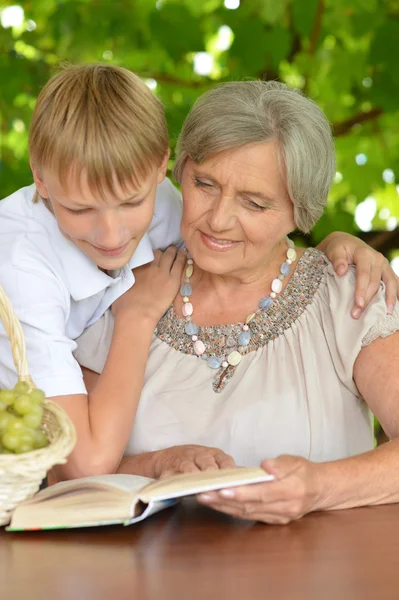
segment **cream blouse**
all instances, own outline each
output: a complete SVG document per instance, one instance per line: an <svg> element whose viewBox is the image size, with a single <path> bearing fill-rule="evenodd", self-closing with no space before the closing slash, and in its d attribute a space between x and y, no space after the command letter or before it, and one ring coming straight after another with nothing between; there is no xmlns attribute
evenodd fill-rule
<svg viewBox="0 0 399 600"><path fill-rule="evenodd" d="M353 380L353 367L361 348L379 337L385 337L399 330L399 302L392 316L386 316L384 284L359 320L354 320L350 314L354 298L355 272L353 268L344 277L337 277L332 266L321 252L309 248L299 260L296 268L284 291L267 312L260 313L251 323L251 341L239 365L215 371L194 354L191 341L184 331L185 321L170 308L158 324L152 340L143 389L136 417L124 455L134 455L175 445L194 444L217 447L232 455L238 465L247 466L258 465L262 459L285 454L299 455L314 461L328 461L360 453L373 448L372 417ZM80 364L98 372L102 371L110 346L113 329L113 317L110 311L80 337L75 355ZM237 324L231 326L201 327L198 335L205 343L208 354L218 354L218 347L224 346L227 335L237 336L242 327Z"/></svg>

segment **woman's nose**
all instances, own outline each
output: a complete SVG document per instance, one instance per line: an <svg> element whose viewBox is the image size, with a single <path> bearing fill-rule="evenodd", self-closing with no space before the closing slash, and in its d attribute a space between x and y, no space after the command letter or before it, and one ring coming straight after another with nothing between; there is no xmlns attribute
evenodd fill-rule
<svg viewBox="0 0 399 600"><path fill-rule="evenodd" d="M234 211L234 202L232 198L222 197L215 203L210 212L209 220L209 224L213 231L218 232L225 231L231 229L234 225L235 218Z"/></svg>

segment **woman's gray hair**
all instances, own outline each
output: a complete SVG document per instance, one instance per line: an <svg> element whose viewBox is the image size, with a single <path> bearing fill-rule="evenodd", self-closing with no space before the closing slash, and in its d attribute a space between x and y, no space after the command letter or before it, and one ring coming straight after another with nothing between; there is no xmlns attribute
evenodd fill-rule
<svg viewBox="0 0 399 600"><path fill-rule="evenodd" d="M284 84L273 81L243 81L224 83L210 90L199 97L184 122L177 146L177 158L174 168L174 178L181 183L183 169L188 157L199 164L212 154L251 143L258 143L276 140L279 147L279 155L289 195L294 205L295 224L304 232L308 232L322 215L336 170L333 138L329 122L320 108L298 90L289 88Z"/></svg>

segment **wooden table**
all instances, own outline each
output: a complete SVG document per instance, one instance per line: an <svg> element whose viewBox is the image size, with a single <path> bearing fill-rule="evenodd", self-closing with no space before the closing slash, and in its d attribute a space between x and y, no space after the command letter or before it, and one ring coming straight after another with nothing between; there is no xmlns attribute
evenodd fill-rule
<svg viewBox="0 0 399 600"><path fill-rule="evenodd" d="M0 531L0 600L213 600L259 599L284 600L399 600L399 505L309 515L303 519L288 526L268 526L235 520L198 505L190 499L136 526L17 534Z"/></svg>

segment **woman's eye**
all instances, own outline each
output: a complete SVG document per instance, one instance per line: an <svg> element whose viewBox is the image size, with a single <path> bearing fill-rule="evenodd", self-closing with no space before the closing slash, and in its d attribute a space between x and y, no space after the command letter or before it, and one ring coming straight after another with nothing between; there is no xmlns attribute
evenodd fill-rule
<svg viewBox="0 0 399 600"><path fill-rule="evenodd" d="M210 188L214 187L212 185L205 182L197 178L194 178L194 183L196 187L206 188Z"/></svg>
<svg viewBox="0 0 399 600"><path fill-rule="evenodd" d="M257 210L265 210L265 207L261 206L256 203L252 201L251 201L248 203L252 206L251 207Z"/></svg>

